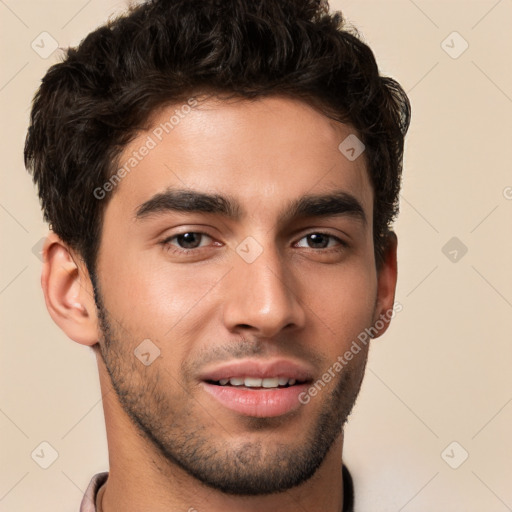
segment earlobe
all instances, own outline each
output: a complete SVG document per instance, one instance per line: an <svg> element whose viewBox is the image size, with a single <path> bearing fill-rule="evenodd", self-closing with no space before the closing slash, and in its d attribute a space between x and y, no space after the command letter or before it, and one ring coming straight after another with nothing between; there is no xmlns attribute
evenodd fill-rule
<svg viewBox="0 0 512 512"><path fill-rule="evenodd" d="M394 232L388 233L388 241L381 266L378 271L377 278L378 282L377 295L377 301L375 311L374 325L377 331L375 338L381 336L387 329L391 319L394 314L394 302L397 279L397 238Z"/></svg>
<svg viewBox="0 0 512 512"><path fill-rule="evenodd" d="M43 249L43 268L41 276L41 283L47 308L53 320L65 333L71 339L81 344L91 346L98 342L97 318L92 286L88 272L75 253L54 233L50 231Z"/></svg>

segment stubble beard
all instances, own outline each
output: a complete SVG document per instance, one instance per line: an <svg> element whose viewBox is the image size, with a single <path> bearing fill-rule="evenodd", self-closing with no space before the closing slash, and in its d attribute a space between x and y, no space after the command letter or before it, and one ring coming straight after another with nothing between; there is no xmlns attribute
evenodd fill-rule
<svg viewBox="0 0 512 512"><path fill-rule="evenodd" d="M207 486L227 494L242 496L268 495L283 492L304 483L313 476L340 435L358 395L365 369L367 354L359 354L358 365L348 365L336 376L337 382L331 391L323 390L312 400L323 400L323 404L314 422L309 424L301 439L294 439L289 443L272 440L272 434L284 421L308 421L307 405L285 418L243 418L248 435L235 438L218 421L207 415L190 393L175 379L175 389L170 390L162 384L163 367L146 367L138 361L131 351L123 347L136 345L129 339L121 340L107 310L103 305L100 294L96 292L96 304L103 337L99 344L100 353L121 406L132 422L159 455L172 467L177 466ZM252 441L239 440L253 434L258 433L258 440ZM197 417L198 413L203 413L203 420Z"/></svg>

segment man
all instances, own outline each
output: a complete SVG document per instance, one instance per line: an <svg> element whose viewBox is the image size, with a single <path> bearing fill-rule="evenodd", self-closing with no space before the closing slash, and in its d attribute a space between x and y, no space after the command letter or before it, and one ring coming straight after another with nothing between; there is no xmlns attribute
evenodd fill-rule
<svg viewBox="0 0 512 512"><path fill-rule="evenodd" d="M343 428L359 391L371 338L382 335L394 313L397 241L390 227L397 211L404 138L411 116L406 95L395 81L380 76L371 50L344 27L341 13L329 13L328 4L310 0L153 0L133 8L124 16L94 31L46 74L35 97L25 151L26 167L33 173L50 231L45 247L42 285L49 314L70 339L93 348L97 356L109 448L110 471L94 476L82 501L81 512L186 511L352 511L352 480L342 462Z"/></svg>

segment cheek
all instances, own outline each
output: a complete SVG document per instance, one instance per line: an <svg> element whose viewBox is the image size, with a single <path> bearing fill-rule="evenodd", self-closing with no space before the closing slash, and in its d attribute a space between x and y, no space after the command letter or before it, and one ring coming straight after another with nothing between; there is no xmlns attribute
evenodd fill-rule
<svg viewBox="0 0 512 512"><path fill-rule="evenodd" d="M313 321L315 321L331 341L329 349L325 344L324 347L331 352L338 353L345 347L349 346L365 328L369 327L372 323L377 291L376 273L369 265L363 265L344 268L340 267L338 271L332 270L325 277L314 279L315 283L308 285L309 292L305 295L306 303L310 305ZM315 320L316 316L322 321Z"/></svg>
<svg viewBox="0 0 512 512"><path fill-rule="evenodd" d="M160 254L160 258L124 258L123 265L105 269L105 288L112 314L123 321L132 331L147 337L153 336L160 340L176 337L177 333L186 330L199 311L204 312L204 306L208 303L207 296L221 279L226 269L214 265L204 266L170 265Z"/></svg>

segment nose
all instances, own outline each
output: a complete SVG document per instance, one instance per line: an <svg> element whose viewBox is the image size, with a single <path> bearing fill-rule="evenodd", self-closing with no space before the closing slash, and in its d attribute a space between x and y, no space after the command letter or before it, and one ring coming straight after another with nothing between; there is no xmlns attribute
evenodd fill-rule
<svg viewBox="0 0 512 512"><path fill-rule="evenodd" d="M292 271L282 260L276 249L270 249L266 247L256 260L249 263L234 253L234 269L226 276L225 291L225 300L223 306L223 316L226 328L231 332L242 333L249 333L255 336L269 338L274 336L284 329L290 330L304 326L305 319L305 311L297 295L298 291Z"/></svg>

